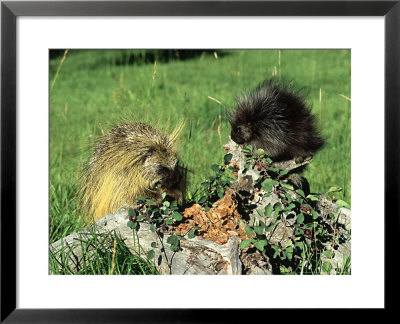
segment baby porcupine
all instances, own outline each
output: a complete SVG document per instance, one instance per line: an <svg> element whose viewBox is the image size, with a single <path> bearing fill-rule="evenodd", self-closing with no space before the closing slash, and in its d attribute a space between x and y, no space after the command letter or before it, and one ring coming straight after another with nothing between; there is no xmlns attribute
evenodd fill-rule
<svg viewBox="0 0 400 324"><path fill-rule="evenodd" d="M306 97L303 91L294 91L291 84L285 84L276 78L272 78L263 82L251 92L238 99L236 110L228 112L228 119L231 125L231 139L238 144L251 145L256 148L260 148L264 149L266 155L271 158L274 162L294 159L301 162L304 158L312 156L324 146L324 139L318 134L310 107L306 103Z"/></svg>
<svg viewBox="0 0 400 324"><path fill-rule="evenodd" d="M182 167L178 163L177 139L183 127L183 123L179 124L171 134L167 136L156 129L144 123L127 123L116 126L102 137L84 171L84 177L82 186L80 190L81 206L85 212L93 216L95 221L108 214L115 211L124 204L132 205L134 199L141 197L160 199L161 194L157 187L161 183L161 190L176 200L181 202L185 184L185 180Z"/></svg>

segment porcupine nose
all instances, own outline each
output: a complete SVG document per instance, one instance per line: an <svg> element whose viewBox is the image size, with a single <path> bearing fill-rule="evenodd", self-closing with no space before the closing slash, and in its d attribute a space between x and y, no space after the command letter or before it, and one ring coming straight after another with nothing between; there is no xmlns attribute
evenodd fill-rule
<svg viewBox="0 0 400 324"><path fill-rule="evenodd" d="M161 182L163 186L164 186L167 188L172 188L179 184L182 179L182 176L180 172L175 169L173 170L168 170L164 176Z"/></svg>
<svg viewBox="0 0 400 324"><path fill-rule="evenodd" d="M232 130L231 134L231 138L235 143L240 144L244 144L244 142L245 142L243 138L239 136L234 132Z"/></svg>
<svg viewBox="0 0 400 324"><path fill-rule="evenodd" d="M178 184L179 184L182 179L182 177L181 173L175 170L173 171L171 171L169 175L169 187L173 187Z"/></svg>

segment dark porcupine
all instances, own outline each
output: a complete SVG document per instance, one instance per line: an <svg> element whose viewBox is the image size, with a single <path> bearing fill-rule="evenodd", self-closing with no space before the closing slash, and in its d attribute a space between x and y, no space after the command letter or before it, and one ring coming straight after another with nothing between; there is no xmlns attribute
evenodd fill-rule
<svg viewBox="0 0 400 324"><path fill-rule="evenodd" d="M306 97L304 90L296 91L293 90L292 84L285 84L275 78L263 82L250 93L245 95L238 99L236 109L228 113L228 119L231 125L231 139L238 144L251 145L256 148L262 148L269 157L274 161L282 161L294 159L300 161L307 157L312 156L324 146L324 139L320 136L315 126L314 116L311 113L311 109L306 103Z"/></svg>
<svg viewBox="0 0 400 324"><path fill-rule="evenodd" d="M311 109L306 102L307 97L304 90L294 91L292 83L285 84L276 77L261 83L251 92L240 97L237 102L237 109L228 112L228 119L231 125L231 139L238 144L251 145L255 148L262 148L267 156L275 162L290 160L294 159L298 163L312 156L324 146L324 140L319 134L315 125L314 117L311 113ZM298 168L295 173L293 172L288 175L288 180L306 192L310 192L307 180L299 175L305 168Z"/></svg>

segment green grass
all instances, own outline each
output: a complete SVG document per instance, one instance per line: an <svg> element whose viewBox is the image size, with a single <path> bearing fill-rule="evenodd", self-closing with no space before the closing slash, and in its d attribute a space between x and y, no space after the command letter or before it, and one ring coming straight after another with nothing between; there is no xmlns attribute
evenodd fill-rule
<svg viewBox="0 0 400 324"><path fill-rule="evenodd" d="M174 125L183 118L187 122L180 143L180 159L189 170L189 196L194 193L204 179L211 174L210 165L221 162L224 154L222 145L228 141L230 127L224 115L225 110L235 106L235 97L245 90L250 90L265 78L269 78L274 72L287 79L294 79L298 87L308 87L313 110L323 135L327 140L327 145L315 158L304 174L313 192L324 193L333 185L344 189L336 196L350 203L351 198L350 111L351 103L350 84L350 50L246 50L218 51L218 56L201 52L177 59L171 50L164 55L162 50L147 56L143 51L103 50L70 50L61 66L62 55L50 59L50 216L49 239L50 243L81 228L75 197L79 181L79 170L88 159L98 137L124 118L152 123L159 120L161 126ZM157 59L156 65L151 61Z"/></svg>
<svg viewBox="0 0 400 324"><path fill-rule="evenodd" d="M50 254L49 263L52 274L60 274L95 275L112 274L116 275L121 274L138 274L142 275L157 274L155 266L138 253L130 250L115 233L111 233L99 234L92 230L90 235L82 235L80 239L75 242L76 246L82 245L82 261L76 269L72 268L68 261L69 256L74 260L71 247L64 246L60 251L55 252L50 249Z"/></svg>

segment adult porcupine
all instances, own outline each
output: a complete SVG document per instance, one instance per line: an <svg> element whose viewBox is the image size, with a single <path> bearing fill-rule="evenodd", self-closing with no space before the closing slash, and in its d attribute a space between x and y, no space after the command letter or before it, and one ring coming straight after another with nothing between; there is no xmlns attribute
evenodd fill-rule
<svg viewBox="0 0 400 324"><path fill-rule="evenodd" d="M291 84L285 84L275 78L263 82L250 93L245 95L237 100L237 109L228 113L228 119L231 125L231 136L232 140L239 144L252 145L257 148L262 148L269 157L274 161L279 161L303 158L314 155L324 144L323 138L318 134L310 107L306 103L306 97L303 91L294 91Z"/></svg>
<svg viewBox="0 0 400 324"><path fill-rule="evenodd" d="M181 201L185 185L185 180L182 167L178 166L177 139L183 127L183 123L179 124L171 134L167 136L156 129L144 123L126 123L115 127L103 136L96 148L94 153L84 171L83 184L80 191L81 201L81 206L86 213L93 216L95 221L109 213L115 211L124 204L132 204L134 199L142 196L148 198L153 197L159 200L161 192L157 188L161 183L161 190L176 200Z"/></svg>
<svg viewBox="0 0 400 324"><path fill-rule="evenodd" d="M276 78L264 81L251 92L240 97L237 102L237 109L228 112L228 119L231 125L231 139L238 144L251 145L256 148L262 148L267 156L275 162L295 159L296 163L312 156L324 146L324 140L319 134L315 125L314 117L311 113L311 109L307 104L304 90L294 91L291 83L287 84ZM296 174L292 174L292 182L300 187L304 187L301 183L304 179Z"/></svg>

